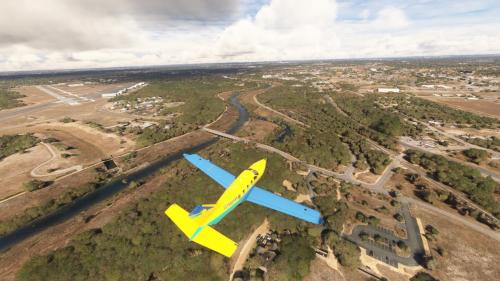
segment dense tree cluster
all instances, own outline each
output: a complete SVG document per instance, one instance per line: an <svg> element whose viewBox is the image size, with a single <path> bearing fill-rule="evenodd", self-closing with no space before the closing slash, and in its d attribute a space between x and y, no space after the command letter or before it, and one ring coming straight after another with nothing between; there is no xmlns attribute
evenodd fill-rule
<svg viewBox="0 0 500 281"><path fill-rule="evenodd" d="M19 93L8 90L7 90L0 88L0 109L5 109L20 106L24 104L19 100L19 99L23 97L23 95L19 94Z"/></svg>
<svg viewBox="0 0 500 281"><path fill-rule="evenodd" d="M361 265L360 256L360 250L358 246L352 242L345 239L340 236L337 232L333 231L328 231L330 232L325 233L325 240L328 245L332 248L334 254L338 260L341 265L350 268L356 268Z"/></svg>
<svg viewBox="0 0 500 281"><path fill-rule="evenodd" d="M486 148L494 150L500 152L500 138L494 137L496 136L492 136L489 138L484 139L480 138L466 138L465 140L470 143L476 145Z"/></svg>
<svg viewBox="0 0 500 281"><path fill-rule="evenodd" d="M428 153L421 152L416 150L407 150L405 158L412 163L417 164L425 168L434 179L467 194L471 200L488 210L497 217L500 217L500 204L495 198L494 193L500 192L500 184L496 182L490 177L484 177L478 170L453 161L451 161L442 156Z"/></svg>
<svg viewBox="0 0 500 281"><path fill-rule="evenodd" d="M20 152L24 151L36 145L40 140L32 134L26 134L22 135L6 135L0 136L0 160L10 155Z"/></svg>
<svg viewBox="0 0 500 281"><path fill-rule="evenodd" d="M298 281L302 280L309 272L310 263L315 257L315 253L311 249L309 240L307 236L299 235L289 235L283 237L281 244L280 253L271 265L268 274L270 281L294 280Z"/></svg>
<svg viewBox="0 0 500 281"><path fill-rule="evenodd" d="M172 164L166 171L173 176L165 179L165 183L152 195L138 200L126 208L112 221L101 228L84 232L66 246L47 255L35 257L24 265L18 274L18 280L151 280L151 277L161 280L222 280L228 278L229 260L220 255L189 241L164 214L164 210L173 202L188 210L203 202L215 202L224 189L207 179L203 174L183 161ZM291 276L295 278L280 280L299 280L309 272L309 265L314 256L314 252L311 248L313 237L309 236L307 229L310 225L290 217L253 204L245 203L242 207L236 209L217 225L217 230L226 234L235 241L240 241L246 237L252 228L261 224L266 216L272 228L278 230L289 229L298 234L283 239L282 256L278 257L276 266L272 265L270 269L281 276ZM286 164L280 157L273 154L267 154L241 144L219 143L202 152L206 158L217 159L217 164L234 173L258 159L268 158L266 175L259 184L273 191L283 191L281 184L284 178L293 179L294 173L285 168Z"/></svg>
<svg viewBox="0 0 500 281"><path fill-rule="evenodd" d="M342 109L348 113L350 117L369 128L378 132L390 138L405 135L413 136L418 135L421 131L420 127L413 125L402 120L398 114L378 105L380 99L386 96L376 94L363 97L348 95L336 95L335 99L337 103Z"/></svg>
<svg viewBox="0 0 500 281"><path fill-rule="evenodd" d="M463 151L463 154L471 161L477 164L478 164L487 160L488 160L489 156L488 152L481 149L471 148Z"/></svg>
<svg viewBox="0 0 500 281"><path fill-rule="evenodd" d="M1 235L11 232L20 227L38 218L46 215L93 191L101 186L106 180L110 179L112 175L98 168L97 173L92 182L81 186L73 187L69 187L63 192L55 197L42 202L41 204L26 209L21 213L8 219L0 221L0 235ZM52 183L50 182L35 181L25 183L24 188L30 191L42 188L47 186Z"/></svg>
<svg viewBox="0 0 500 281"><path fill-rule="evenodd" d="M355 164L360 170L369 167L373 170L381 170L378 165L382 163L373 157L380 156L369 152L373 150L364 138L370 138L387 147L395 147L396 143L395 139L377 131L360 125L337 111L331 104L325 103L323 95L308 88L294 88L282 86L274 88L259 97L260 100L274 108L308 124L310 127L304 129L299 127L291 126L292 134L288 136L280 143L273 143L273 145L311 163L315 163L329 167L334 167L339 164L347 164L351 161L349 151L358 158ZM267 141L275 140L274 136ZM371 161L367 162L369 157L372 157ZM276 135L282 131L277 131Z"/></svg>
<svg viewBox="0 0 500 281"><path fill-rule="evenodd" d="M49 182L38 180L31 180L29 181L24 183L23 186L23 187L26 191L31 192L45 187L49 185L51 183Z"/></svg>

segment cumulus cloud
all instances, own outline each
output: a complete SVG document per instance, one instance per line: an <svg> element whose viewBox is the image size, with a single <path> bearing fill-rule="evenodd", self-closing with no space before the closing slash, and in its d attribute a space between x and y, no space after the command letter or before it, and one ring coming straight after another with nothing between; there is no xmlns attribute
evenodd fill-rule
<svg viewBox="0 0 500 281"><path fill-rule="evenodd" d="M440 11L440 21L428 22L415 16L408 7L389 5L363 6L357 11L349 11L356 19L344 20L342 16L350 5L338 5L335 0L276 0L253 2L249 5L249 0L151 0L147 1L125 0L42 0L38 1L18 0L3 0L0 6L0 71L19 70L152 65L164 64L315 59L410 56L415 55L477 54L496 53L500 50L500 39L497 35L500 24L498 19L482 22L477 17L470 21L449 23L444 20L446 11ZM420 2L414 5L420 11L435 2Z"/></svg>
<svg viewBox="0 0 500 281"><path fill-rule="evenodd" d="M175 0L150 0L146 1L124 0L42 0L38 1L24 0L2 0L0 14L0 46L13 45L23 45L39 49L52 50L84 50L114 47L122 47L128 45L139 45L145 38L145 26L157 24L168 25L177 21L192 22L202 21L207 22L214 21L224 17L233 18L238 8L237 2L232 0L214 0L210 1L198 0L181 1Z"/></svg>
<svg viewBox="0 0 500 281"><path fill-rule="evenodd" d="M233 60L261 60L306 59L323 57L331 53L336 44L335 33L335 20L337 9L335 1L327 0L316 0L312 6L310 2L298 0L273 0L270 4L263 6L254 17L241 20L226 28L217 39L216 46L216 55L222 59Z"/></svg>

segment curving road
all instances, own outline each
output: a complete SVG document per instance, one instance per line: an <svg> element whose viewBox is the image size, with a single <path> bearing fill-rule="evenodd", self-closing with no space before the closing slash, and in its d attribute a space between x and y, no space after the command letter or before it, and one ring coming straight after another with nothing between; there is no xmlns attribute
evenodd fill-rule
<svg viewBox="0 0 500 281"><path fill-rule="evenodd" d="M349 240L366 249L370 255L380 260L396 267L398 266L398 263L408 266L417 266L421 264L422 259L425 254L424 244L420 235L420 230L416 219L411 215L408 202L403 202L401 206L400 212L403 216L405 220L405 226L407 235L407 239L402 239L397 236L390 230L379 227L368 225L358 225L353 229L352 234L345 237ZM380 244L370 240L364 241L358 236L363 232L368 233L370 236L379 235L389 241L389 245ZM407 257L397 255L395 248L398 241L403 240L410 249L410 255Z"/></svg>
<svg viewBox="0 0 500 281"><path fill-rule="evenodd" d="M82 197L81 197L70 203L43 217L39 218L28 224L12 232L0 237L0 251L3 251L20 242L34 235L38 234L48 228L63 222L79 214L94 205L112 196L128 187L128 182L139 181L155 173L172 162L181 159L183 153L193 153L209 146L217 142L217 139L212 139L196 145L182 149L177 152L150 164L150 165L128 174L109 183ZM236 94L230 100L231 104L237 108L239 113L239 117L227 132L234 133L240 129L248 119L248 112L239 102Z"/></svg>

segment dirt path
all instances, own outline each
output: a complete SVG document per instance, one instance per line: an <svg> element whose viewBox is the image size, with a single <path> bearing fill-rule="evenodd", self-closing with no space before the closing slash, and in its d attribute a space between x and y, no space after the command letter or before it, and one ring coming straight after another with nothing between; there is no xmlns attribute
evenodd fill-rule
<svg viewBox="0 0 500 281"><path fill-rule="evenodd" d="M58 170L51 173L45 173L41 174L37 172L37 170L56 159L60 157L59 156L49 144L43 142L40 144L44 145L51 155L51 158L38 165L34 168L31 170L30 175L33 177L40 177L55 176L69 172L74 170L77 171L81 170L83 168L82 165L77 165L63 169Z"/></svg>
<svg viewBox="0 0 500 281"><path fill-rule="evenodd" d="M257 96L258 94L257 94L253 96L253 98L254 102L260 107L272 112L291 122L299 125L305 127L309 127L309 126L300 121L297 120L292 118L287 115L282 113L267 106L263 104L258 101ZM260 94L262 93L258 93Z"/></svg>
<svg viewBox="0 0 500 281"><path fill-rule="evenodd" d="M230 275L230 279L229 280L231 281L233 276L236 271L243 269L243 267L251 251L255 245L257 236L260 234L263 235L268 232L269 224L269 223L266 218L263 223L258 227L255 230L249 237L246 241L244 245L240 249L239 254L233 267L233 269Z"/></svg>

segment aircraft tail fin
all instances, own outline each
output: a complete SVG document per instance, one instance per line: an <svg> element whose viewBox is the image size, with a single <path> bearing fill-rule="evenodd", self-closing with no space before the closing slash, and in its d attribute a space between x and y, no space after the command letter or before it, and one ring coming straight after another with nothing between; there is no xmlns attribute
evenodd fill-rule
<svg viewBox="0 0 500 281"><path fill-rule="evenodd" d="M189 217L192 218L198 217L202 213L211 209L216 205L214 204L201 204L203 205L198 205L189 213Z"/></svg>
<svg viewBox="0 0 500 281"><path fill-rule="evenodd" d="M191 240L201 245L217 252L227 257L231 257L239 245L214 229L208 226L202 226L190 217L189 213L177 204L173 204L164 212L187 237Z"/></svg>

